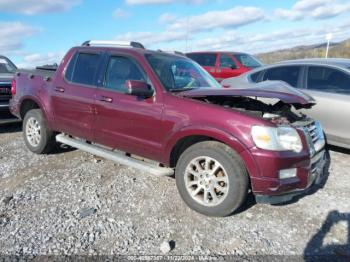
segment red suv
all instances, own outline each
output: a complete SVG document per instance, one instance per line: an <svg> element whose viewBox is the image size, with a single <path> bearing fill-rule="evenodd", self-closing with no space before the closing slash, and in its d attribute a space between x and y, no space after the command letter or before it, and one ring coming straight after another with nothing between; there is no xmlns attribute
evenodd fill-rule
<svg viewBox="0 0 350 262"><path fill-rule="evenodd" d="M241 75L241 74L261 66L263 64L254 57L250 55L245 53L225 52L193 52L191 53L187 53L186 56L197 62L199 64L213 76L216 80L220 82L224 79Z"/></svg>

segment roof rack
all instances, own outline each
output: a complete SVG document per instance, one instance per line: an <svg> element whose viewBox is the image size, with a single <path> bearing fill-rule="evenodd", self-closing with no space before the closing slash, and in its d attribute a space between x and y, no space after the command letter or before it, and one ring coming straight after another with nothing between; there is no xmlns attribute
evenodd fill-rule
<svg viewBox="0 0 350 262"><path fill-rule="evenodd" d="M156 51L160 52L172 54L180 55L185 56L185 54L179 51L167 51L159 49Z"/></svg>
<svg viewBox="0 0 350 262"><path fill-rule="evenodd" d="M113 41L95 40L88 40L90 41L86 41L81 45L84 46L96 46L115 47L131 47L145 49L145 48L141 43L132 41Z"/></svg>

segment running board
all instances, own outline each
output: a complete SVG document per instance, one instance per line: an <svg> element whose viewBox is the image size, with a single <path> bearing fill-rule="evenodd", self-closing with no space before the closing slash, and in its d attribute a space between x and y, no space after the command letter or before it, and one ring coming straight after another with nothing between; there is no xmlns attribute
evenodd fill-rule
<svg viewBox="0 0 350 262"><path fill-rule="evenodd" d="M80 140L72 138L68 136L63 134L56 135L56 141L95 155L118 163L127 166L133 167L133 168L159 176L171 176L174 174L174 170L170 168L162 167L133 158L126 155L122 153L109 150L100 147L96 145L89 144Z"/></svg>

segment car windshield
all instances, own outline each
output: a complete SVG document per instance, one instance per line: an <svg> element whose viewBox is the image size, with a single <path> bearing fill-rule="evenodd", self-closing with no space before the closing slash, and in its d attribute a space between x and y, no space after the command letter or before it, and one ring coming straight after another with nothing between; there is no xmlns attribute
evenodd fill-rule
<svg viewBox="0 0 350 262"><path fill-rule="evenodd" d="M195 62L185 57L163 54L146 54L146 58L149 63L159 79L167 91L182 91L191 89L204 88L221 88L220 84Z"/></svg>
<svg viewBox="0 0 350 262"><path fill-rule="evenodd" d="M259 60L252 56L247 54L235 54L235 56L243 66L250 68L256 68L262 66L262 64Z"/></svg>
<svg viewBox="0 0 350 262"><path fill-rule="evenodd" d="M8 60L4 58L0 57L0 73L4 74L9 73L14 73L16 69L16 67Z"/></svg>

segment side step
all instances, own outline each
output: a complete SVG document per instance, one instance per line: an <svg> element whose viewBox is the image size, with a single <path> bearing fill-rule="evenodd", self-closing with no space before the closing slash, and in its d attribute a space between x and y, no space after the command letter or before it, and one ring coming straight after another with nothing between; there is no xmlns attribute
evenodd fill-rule
<svg viewBox="0 0 350 262"><path fill-rule="evenodd" d="M68 136L63 134L56 135L56 141L70 146L103 158L119 163L123 165L129 166L142 171L146 172L151 173L158 176L171 176L174 174L174 170L171 168L162 167L133 158L121 153L105 149L96 145L89 144L80 140L72 138Z"/></svg>

